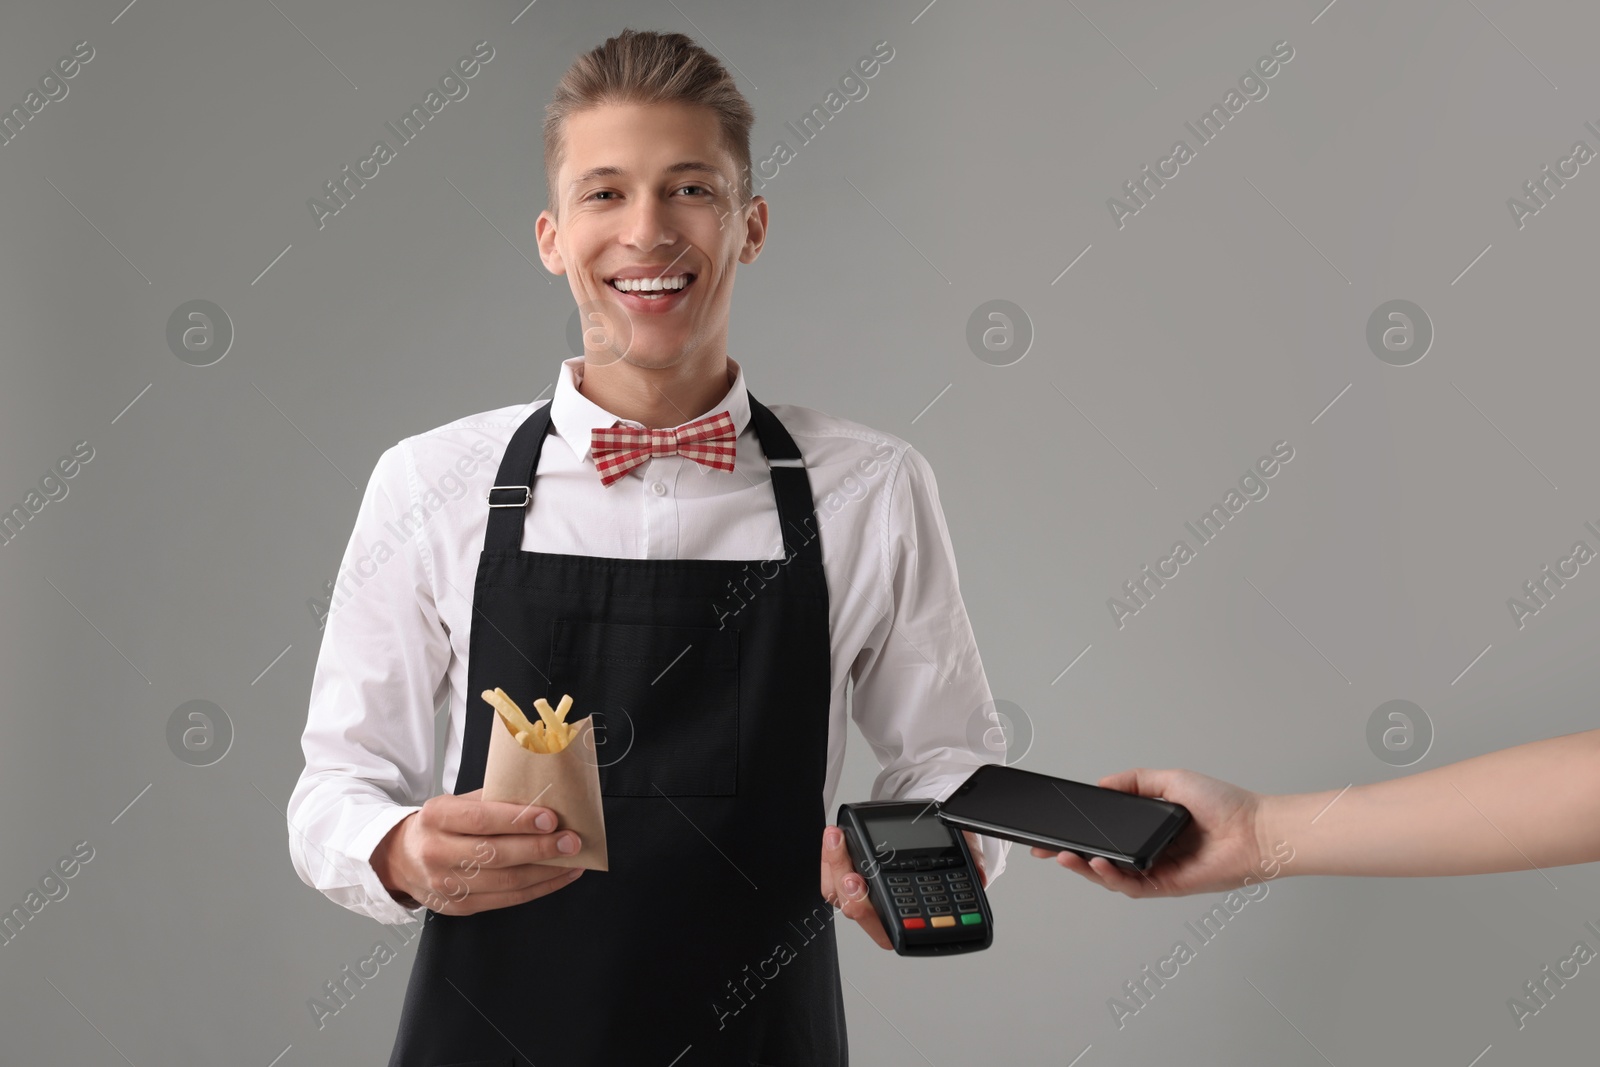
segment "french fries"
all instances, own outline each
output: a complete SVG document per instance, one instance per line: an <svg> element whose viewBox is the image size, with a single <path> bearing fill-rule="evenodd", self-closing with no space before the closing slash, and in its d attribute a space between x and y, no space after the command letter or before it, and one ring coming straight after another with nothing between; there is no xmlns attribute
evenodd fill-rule
<svg viewBox="0 0 1600 1067"><path fill-rule="evenodd" d="M554 754L562 751L578 733L575 727L566 723L565 719L573 703L569 694L563 696L558 707L553 709L543 696L533 702L540 719L535 723L530 722L523 711L502 688L486 690L480 696L494 707L519 744L533 752L543 754Z"/></svg>

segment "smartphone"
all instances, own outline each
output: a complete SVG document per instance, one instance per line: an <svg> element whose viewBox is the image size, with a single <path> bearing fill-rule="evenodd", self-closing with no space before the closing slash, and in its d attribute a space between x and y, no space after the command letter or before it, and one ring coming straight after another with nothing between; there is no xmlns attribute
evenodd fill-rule
<svg viewBox="0 0 1600 1067"><path fill-rule="evenodd" d="M1072 851L1087 859L1099 855L1126 871L1145 871L1191 819L1184 806L997 764L986 764L978 768L938 808L939 819L958 828L1057 851Z"/></svg>

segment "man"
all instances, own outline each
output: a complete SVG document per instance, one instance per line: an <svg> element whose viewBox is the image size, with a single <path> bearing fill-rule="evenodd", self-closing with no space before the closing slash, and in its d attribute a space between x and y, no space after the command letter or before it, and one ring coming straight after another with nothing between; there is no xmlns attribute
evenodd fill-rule
<svg viewBox="0 0 1600 1067"><path fill-rule="evenodd" d="M887 948L889 942L827 817L843 760L847 705L882 766L873 798L946 797L982 759L967 745L968 724L991 697L963 604L934 480L925 460L901 440L800 406L759 404L725 347L736 266L755 262L766 237L768 205L748 188L750 108L720 64L683 35L625 32L577 60L558 86L544 129L548 205L535 227L544 264L565 277L585 318L584 357L565 361L550 402L504 406L400 441L377 460L342 567L355 587L328 617L303 742L307 764L289 805L291 851L300 877L349 909L394 924L427 915L390 1065L847 1064L848 1054L830 902ZM492 710L478 695L499 686L523 703L567 693L606 727L601 772L610 869L584 872L540 862L576 849L549 809L480 799ZM431 797L434 707L449 694L443 795ZM1004 868L1001 842L970 838L991 878Z"/></svg>

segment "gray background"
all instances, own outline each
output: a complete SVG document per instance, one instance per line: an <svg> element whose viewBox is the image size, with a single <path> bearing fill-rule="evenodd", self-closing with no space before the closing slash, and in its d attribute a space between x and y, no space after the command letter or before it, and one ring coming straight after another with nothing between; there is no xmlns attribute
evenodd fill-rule
<svg viewBox="0 0 1600 1067"><path fill-rule="evenodd" d="M0 1062L88 1064L381 1064L389 1050L414 945L319 1031L306 1002L382 932L300 884L287 858L283 807L303 761L298 745L320 633L308 604L334 575L372 463L397 438L542 391L564 355L571 294L537 264L533 224L543 200L540 111L565 64L624 26L688 32L732 62L757 113L756 159L882 39L895 58L766 188L773 228L759 264L742 269L729 347L762 398L807 404L904 436L932 460L960 562L962 585L996 697L1021 707L1035 738L1022 766L1085 780L1129 766L1189 766L1265 791L1335 788L1400 774L1368 750L1366 720L1386 700L1416 701L1437 733L1418 769L1592 725L1599 580L1588 567L1520 630L1505 602L1598 522L1592 253L1600 185L1592 163L1520 230L1505 203L1600 121L1595 12L1556 2L1114 4L1110 3L648 4L353 2L8 4L0 34L0 104L10 108L80 39L97 55L0 155L4 391L0 396L0 504L13 505L80 439L96 456L0 555L8 732L0 751L0 905L9 910L81 839L96 855L0 956ZM1017 848L994 890L997 944L967 959L907 961L841 929L852 1053L861 1064L1563 1064L1591 1056L1600 978L1590 966L1519 1033L1505 1002L1600 920L1593 866L1452 880L1280 880L1119 1031L1106 1004L1217 898L1135 902L1105 892ZM1296 450L1271 487L1121 630L1105 604L1280 439ZM319 232L305 204L482 39L497 53L456 101ZM1105 205L1281 39L1296 54L1226 129L1120 230ZM164 340L168 316L192 298L217 302L238 330L230 353L205 369L180 362ZM1428 356L1407 368L1381 363L1364 341L1368 316L1392 298L1417 302L1437 330ZM990 366L965 343L968 315L991 298L1020 305L1037 336L1020 363ZM168 750L168 717L195 698L224 708L236 734L222 761L195 768ZM857 739L837 799L865 799L876 767Z"/></svg>

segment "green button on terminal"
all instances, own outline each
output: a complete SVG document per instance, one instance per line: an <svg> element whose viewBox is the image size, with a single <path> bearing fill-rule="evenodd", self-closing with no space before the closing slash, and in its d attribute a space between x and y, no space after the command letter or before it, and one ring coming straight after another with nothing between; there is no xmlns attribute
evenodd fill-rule
<svg viewBox="0 0 1600 1067"><path fill-rule="evenodd" d="M981 914L973 913L961 915L962 924L967 925L981 924L982 920Z"/></svg>

